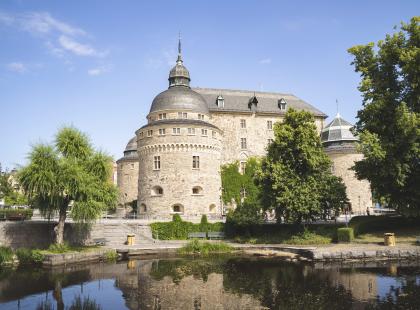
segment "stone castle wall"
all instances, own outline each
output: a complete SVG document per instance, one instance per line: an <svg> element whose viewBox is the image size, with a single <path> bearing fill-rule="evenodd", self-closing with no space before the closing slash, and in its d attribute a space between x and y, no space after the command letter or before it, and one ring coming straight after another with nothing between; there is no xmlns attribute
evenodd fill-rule
<svg viewBox="0 0 420 310"><path fill-rule="evenodd" d="M336 152L327 151L328 155L333 162L333 171L334 175L341 177L345 183L347 195L350 201L353 213L357 215L366 214L366 209L372 207L372 199L370 185L368 181L364 180L357 180L355 173L351 168L355 162L362 159L363 155L354 151L344 152L334 151Z"/></svg>
<svg viewBox="0 0 420 310"><path fill-rule="evenodd" d="M150 219L157 219L170 218L175 213L181 214L183 218L199 217L203 214L221 214L220 197L221 180L220 176L221 144L221 132L209 125L198 126L189 124L165 125L159 125L149 126L137 132L138 138L139 169L138 190L138 205L141 216ZM199 169L193 168L193 156L199 156ZM154 156L160 156L160 169L155 169L154 162ZM153 129L153 135L149 137L141 132ZM188 128L195 128L195 134L188 134ZM174 134L172 127L179 128L181 132ZM159 135L159 129L165 128L165 135ZM198 189L198 193L193 193L194 186ZM207 135L202 134L202 129L207 130ZM159 193L159 187L164 193Z"/></svg>
<svg viewBox="0 0 420 310"><path fill-rule="evenodd" d="M269 139L274 139L274 134L273 129L276 122L283 121L284 115L272 115L253 113L217 113L213 112L209 121L223 131L223 139L222 164L232 162L237 160L245 162L248 157L257 156L264 156L266 153L266 149L269 143ZM323 126L324 118L317 117L315 122L319 133ZM246 138L246 149L242 148L241 143L241 138ZM245 120L245 128L242 129L241 120ZM271 126L267 123L271 121Z"/></svg>
<svg viewBox="0 0 420 310"><path fill-rule="evenodd" d="M137 158L131 158L129 159L123 158L118 161L117 166L117 185L120 190L118 204L122 206L128 204L137 199L138 193L138 185L139 167L139 163Z"/></svg>

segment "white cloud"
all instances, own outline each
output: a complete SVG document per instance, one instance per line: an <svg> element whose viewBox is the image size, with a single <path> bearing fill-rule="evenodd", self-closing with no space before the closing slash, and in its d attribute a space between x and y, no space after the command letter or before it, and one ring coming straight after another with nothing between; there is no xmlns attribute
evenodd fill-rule
<svg viewBox="0 0 420 310"><path fill-rule="evenodd" d="M14 62L7 64L7 66L8 70L19 73L25 73L28 69L26 65L20 62Z"/></svg>
<svg viewBox="0 0 420 310"><path fill-rule="evenodd" d="M264 58L266 59L261 59L259 62L259 64L271 64L272 60L271 62L271 58Z"/></svg>
<svg viewBox="0 0 420 310"><path fill-rule="evenodd" d="M87 73L91 76L96 76L101 75L110 71L110 67L108 66L102 66L94 68L88 70Z"/></svg>
<svg viewBox="0 0 420 310"><path fill-rule="evenodd" d="M62 48L75 54L81 56L97 56L99 55L97 51L89 45L80 43L71 38L64 35L61 35L58 40L59 43Z"/></svg>

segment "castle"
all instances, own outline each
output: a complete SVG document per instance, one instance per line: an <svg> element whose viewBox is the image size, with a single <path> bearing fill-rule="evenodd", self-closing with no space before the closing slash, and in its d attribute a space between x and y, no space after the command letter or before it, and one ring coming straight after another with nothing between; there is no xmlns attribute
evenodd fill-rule
<svg viewBox="0 0 420 310"><path fill-rule="evenodd" d="M147 119L147 124L138 129L128 143L123 156L117 162L117 180L121 195L120 204L125 206L131 203L137 203L138 217L146 219L155 220L171 218L173 214L180 214L183 219L199 219L204 214L214 218L221 217L225 212L221 197L222 190L220 171L221 165L239 160L241 170L245 169L245 163L250 156L265 156L267 145L274 140L273 126L275 122L282 121L288 108L310 111L314 116L316 127L320 133L325 150L334 163L333 168L335 174L342 177L347 187L347 193L354 213L364 213L372 204L369 183L355 179L354 172L348 169L363 155L357 153L355 146L356 139L350 131L351 125L338 115L330 124L324 126L326 115L311 105L291 94L222 89L190 88L190 75L182 60L181 46L179 41L177 62L169 74L169 88L156 96L153 101Z"/></svg>

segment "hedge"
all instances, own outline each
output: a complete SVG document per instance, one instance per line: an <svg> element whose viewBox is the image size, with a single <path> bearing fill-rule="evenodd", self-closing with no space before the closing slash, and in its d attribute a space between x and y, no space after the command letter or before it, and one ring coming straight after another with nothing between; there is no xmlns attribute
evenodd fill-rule
<svg viewBox="0 0 420 310"><path fill-rule="evenodd" d="M352 242L354 239L354 233L353 228L342 227L337 229L337 236L338 242Z"/></svg>
<svg viewBox="0 0 420 310"><path fill-rule="evenodd" d="M420 218L408 218L400 216L358 216L352 218L349 223L349 227L353 228L355 236L366 233L378 231L391 230L399 228L414 228L420 226Z"/></svg>
<svg viewBox="0 0 420 310"><path fill-rule="evenodd" d="M154 239L165 240L185 240L188 238L188 234L194 232L219 232L224 231L224 223L220 222L212 223L208 223L205 221L199 224L195 224L190 222L183 221L179 219L176 219L171 222L158 222L150 224L152 235Z"/></svg>
<svg viewBox="0 0 420 310"><path fill-rule="evenodd" d="M13 220L27 220L31 219L33 214L33 210L31 209L16 209L7 208L3 209L0 209L0 219Z"/></svg>

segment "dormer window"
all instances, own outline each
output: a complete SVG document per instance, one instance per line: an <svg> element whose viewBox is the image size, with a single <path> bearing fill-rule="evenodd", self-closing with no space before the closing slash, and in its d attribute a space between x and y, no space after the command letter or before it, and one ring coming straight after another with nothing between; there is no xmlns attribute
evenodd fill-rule
<svg viewBox="0 0 420 310"><path fill-rule="evenodd" d="M216 102L218 107L219 107L223 108L224 106L224 99L222 95L219 95L217 98Z"/></svg>
<svg viewBox="0 0 420 310"><path fill-rule="evenodd" d="M284 98L280 98L282 99L278 100L278 105L280 110L286 110L286 107L287 103Z"/></svg>
<svg viewBox="0 0 420 310"><path fill-rule="evenodd" d="M250 98L248 106L249 110L250 109L254 108L252 107L256 108L258 103L258 100L256 96L255 97L255 93L254 96Z"/></svg>

